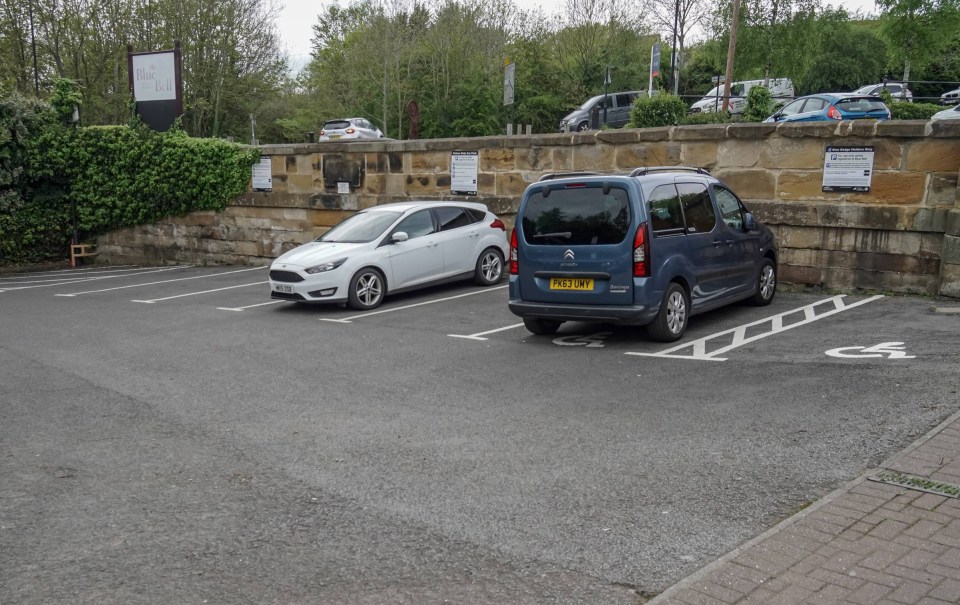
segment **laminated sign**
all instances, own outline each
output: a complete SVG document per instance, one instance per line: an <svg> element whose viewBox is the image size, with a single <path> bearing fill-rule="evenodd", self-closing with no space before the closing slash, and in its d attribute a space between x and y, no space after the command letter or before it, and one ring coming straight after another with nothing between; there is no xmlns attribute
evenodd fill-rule
<svg viewBox="0 0 960 605"><path fill-rule="evenodd" d="M822 192L870 192L874 158L874 146L848 147L827 146L825 151L822 188Z"/></svg>
<svg viewBox="0 0 960 605"><path fill-rule="evenodd" d="M453 151L451 158L451 194L473 195L477 195L478 167L478 152L474 151Z"/></svg>

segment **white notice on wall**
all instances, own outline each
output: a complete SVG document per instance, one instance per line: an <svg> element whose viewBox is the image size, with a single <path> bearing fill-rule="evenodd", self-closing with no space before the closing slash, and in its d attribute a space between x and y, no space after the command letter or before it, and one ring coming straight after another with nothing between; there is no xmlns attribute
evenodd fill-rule
<svg viewBox="0 0 960 605"><path fill-rule="evenodd" d="M259 162L253 166L252 173L252 187L254 191L272 191L272 179L271 160L270 156L265 156L260 158Z"/></svg>
<svg viewBox="0 0 960 605"><path fill-rule="evenodd" d="M874 158L874 146L854 147L842 147L828 146L825 151L822 188L823 192L870 192Z"/></svg>
<svg viewBox="0 0 960 605"><path fill-rule="evenodd" d="M477 195L477 190L479 156L477 151L452 151L451 162L451 193L465 195Z"/></svg>

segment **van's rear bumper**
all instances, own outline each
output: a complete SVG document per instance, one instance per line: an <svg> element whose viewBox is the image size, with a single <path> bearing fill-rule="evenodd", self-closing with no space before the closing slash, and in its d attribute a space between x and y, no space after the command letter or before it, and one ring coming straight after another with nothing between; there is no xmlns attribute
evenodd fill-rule
<svg viewBox="0 0 960 605"><path fill-rule="evenodd" d="M659 309L646 306L598 305L565 305L533 302L510 299L508 303L509 310L516 315L523 318L531 318L548 319L562 321L584 321L610 323L620 325L645 325L651 323L655 318Z"/></svg>

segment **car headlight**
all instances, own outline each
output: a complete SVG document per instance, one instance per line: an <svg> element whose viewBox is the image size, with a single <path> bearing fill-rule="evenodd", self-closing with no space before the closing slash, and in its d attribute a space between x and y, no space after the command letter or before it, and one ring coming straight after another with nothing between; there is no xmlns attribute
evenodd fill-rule
<svg viewBox="0 0 960 605"><path fill-rule="evenodd" d="M332 261L326 262L306 268L305 272L309 274L315 274L333 270L342 265L347 259L346 257Z"/></svg>

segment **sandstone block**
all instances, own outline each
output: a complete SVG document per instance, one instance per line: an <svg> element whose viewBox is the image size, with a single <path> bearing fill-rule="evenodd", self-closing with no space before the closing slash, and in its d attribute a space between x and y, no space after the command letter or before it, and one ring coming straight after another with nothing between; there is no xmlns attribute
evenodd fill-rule
<svg viewBox="0 0 960 605"><path fill-rule="evenodd" d="M681 145L681 164L688 166L701 167L711 170L715 167L718 161L718 151L719 147L718 142L687 142Z"/></svg>
<svg viewBox="0 0 960 605"><path fill-rule="evenodd" d="M553 158L550 148L539 146L533 146L527 149L516 150L515 160L517 169L530 171L553 170Z"/></svg>
<svg viewBox="0 0 960 605"><path fill-rule="evenodd" d="M589 146L578 147L573 149L573 170L589 170L601 172L613 170L615 167L615 147L607 145L593 145Z"/></svg>
<svg viewBox="0 0 960 605"><path fill-rule="evenodd" d="M719 143L717 154L717 168L732 167L745 167L747 168L757 166L759 160L761 145L761 141L757 140L731 139L727 139Z"/></svg>
<svg viewBox="0 0 960 605"><path fill-rule="evenodd" d="M960 143L956 140L940 139L911 142L907 147L907 158L906 167L907 171L928 172L944 172L957 173L960 169Z"/></svg>
<svg viewBox="0 0 960 605"><path fill-rule="evenodd" d="M518 173L501 173L496 175L496 195L501 196L514 196L518 197L522 195L528 184L524 179L522 175Z"/></svg>
<svg viewBox="0 0 960 605"><path fill-rule="evenodd" d="M838 199L840 194L822 192L822 170L814 171L800 171L786 170L780 172L777 178L777 185L776 196L784 200L809 200Z"/></svg>
<svg viewBox="0 0 960 605"><path fill-rule="evenodd" d="M945 264L941 266L940 279L940 284L938 294L944 296L960 299L960 264Z"/></svg>
<svg viewBox="0 0 960 605"><path fill-rule="evenodd" d="M556 172L573 170L573 148L569 147L560 147L552 149L552 165L551 170Z"/></svg>
<svg viewBox="0 0 960 605"><path fill-rule="evenodd" d="M484 149L480 154L479 170L486 172L501 172L514 170L516 163L515 149L511 148L503 148L499 149Z"/></svg>
<svg viewBox="0 0 960 605"><path fill-rule="evenodd" d="M426 173L449 172L450 166L450 152L445 152L429 151L424 153L408 154L410 161L410 173Z"/></svg>
<svg viewBox="0 0 960 605"><path fill-rule="evenodd" d="M856 193L848 194L847 199L852 202L863 203L878 203L911 205L922 203L926 186L926 175L918 172L875 172L872 177L871 192L862 194Z"/></svg>
<svg viewBox="0 0 960 605"><path fill-rule="evenodd" d="M318 176L315 177L311 172L306 174L289 174L287 178L287 190L291 193L310 194L323 190L323 180Z"/></svg>
<svg viewBox="0 0 960 605"><path fill-rule="evenodd" d="M271 171L275 182L276 179L276 175L282 174L286 174L286 156L280 155L270 155L271 165Z"/></svg>
<svg viewBox="0 0 960 605"><path fill-rule="evenodd" d="M729 169L727 170L717 170L714 174L723 180L742 198L750 200L755 199L771 199L775 198L776 182L775 175L770 171L759 169Z"/></svg>
<svg viewBox="0 0 960 605"><path fill-rule="evenodd" d="M960 201L960 183L958 183L958 177L960 173L930 173L925 197L924 204L928 206L942 206L953 207L957 206Z"/></svg>
<svg viewBox="0 0 960 605"><path fill-rule="evenodd" d="M762 146L759 156L759 162L761 166L773 169L799 169L822 170L823 166L825 149L827 142L816 138L809 139L774 137L766 140Z"/></svg>
<svg viewBox="0 0 960 605"><path fill-rule="evenodd" d="M635 168L646 166L664 166L677 165L681 163L681 143L665 142L656 142L654 143L637 143L629 145L617 146L615 150L615 168L622 170L631 170Z"/></svg>

